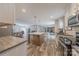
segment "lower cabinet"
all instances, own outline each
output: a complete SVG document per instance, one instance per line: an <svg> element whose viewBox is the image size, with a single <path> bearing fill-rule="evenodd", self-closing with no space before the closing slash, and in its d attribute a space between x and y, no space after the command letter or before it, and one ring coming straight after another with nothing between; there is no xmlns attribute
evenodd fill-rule
<svg viewBox="0 0 79 59"><path fill-rule="evenodd" d="M79 56L79 53L74 49L72 49L72 56Z"/></svg>
<svg viewBox="0 0 79 59"><path fill-rule="evenodd" d="M3 52L3 53L0 54L0 56L26 56L26 42L13 48L9 49L8 50Z"/></svg>

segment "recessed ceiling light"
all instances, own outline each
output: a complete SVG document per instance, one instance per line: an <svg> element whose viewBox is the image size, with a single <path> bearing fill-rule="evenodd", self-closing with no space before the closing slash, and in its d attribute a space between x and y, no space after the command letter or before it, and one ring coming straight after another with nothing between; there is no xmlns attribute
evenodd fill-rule
<svg viewBox="0 0 79 59"><path fill-rule="evenodd" d="M22 13L23 11L25 14L26 10L27 9L22 9Z"/></svg>
<svg viewBox="0 0 79 59"><path fill-rule="evenodd" d="M72 14L73 16L77 14L75 13Z"/></svg>
<svg viewBox="0 0 79 59"><path fill-rule="evenodd" d="M51 19L53 19L53 16L50 16Z"/></svg>

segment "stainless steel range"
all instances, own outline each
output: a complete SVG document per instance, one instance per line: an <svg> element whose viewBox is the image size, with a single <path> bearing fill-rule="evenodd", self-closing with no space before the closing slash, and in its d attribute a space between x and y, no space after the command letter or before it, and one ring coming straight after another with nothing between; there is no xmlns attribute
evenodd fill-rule
<svg viewBox="0 0 79 59"><path fill-rule="evenodd" d="M59 39L62 46L64 50L64 54L62 55L67 56L72 56L72 48L71 44L72 46L72 41L66 37L60 37L60 39Z"/></svg>
<svg viewBox="0 0 79 59"><path fill-rule="evenodd" d="M79 32L76 32L76 45L78 45L79 47Z"/></svg>

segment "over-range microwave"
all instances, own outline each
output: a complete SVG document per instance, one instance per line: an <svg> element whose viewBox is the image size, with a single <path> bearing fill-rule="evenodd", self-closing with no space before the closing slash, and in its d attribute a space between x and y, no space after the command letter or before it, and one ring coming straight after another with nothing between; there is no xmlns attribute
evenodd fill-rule
<svg viewBox="0 0 79 59"><path fill-rule="evenodd" d="M75 15L69 18L68 21L68 25L71 26L79 26L79 14L77 15Z"/></svg>

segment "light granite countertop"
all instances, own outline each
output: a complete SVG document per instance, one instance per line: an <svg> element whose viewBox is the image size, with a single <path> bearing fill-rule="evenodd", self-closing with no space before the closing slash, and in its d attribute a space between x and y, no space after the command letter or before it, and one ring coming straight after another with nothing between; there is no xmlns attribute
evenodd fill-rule
<svg viewBox="0 0 79 59"><path fill-rule="evenodd" d="M6 50L16 46L25 42L26 42L26 39L22 38L20 38L12 36L4 36L6 37L1 37L0 40L0 53Z"/></svg>

